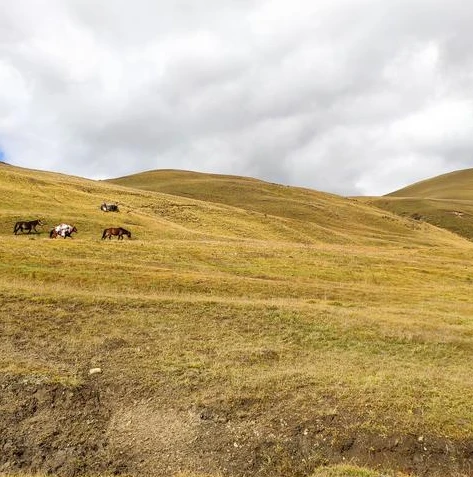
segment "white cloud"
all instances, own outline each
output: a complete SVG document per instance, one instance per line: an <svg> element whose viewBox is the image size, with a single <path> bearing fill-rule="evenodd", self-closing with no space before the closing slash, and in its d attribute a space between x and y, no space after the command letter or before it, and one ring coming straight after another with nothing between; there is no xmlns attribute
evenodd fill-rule
<svg viewBox="0 0 473 477"><path fill-rule="evenodd" d="M393 138L403 142L408 148L442 150L442 149L466 143L471 145L471 134L473 130L473 99L466 99L459 100L455 99L434 101L424 109L417 111L413 114L407 115L400 120L393 123L391 127Z"/></svg>
<svg viewBox="0 0 473 477"><path fill-rule="evenodd" d="M464 1L408 0L295 0L289 4L281 0L209 0L205 3L182 0L171 2L104 0L98 3L92 0L6 0L1 4L0 27L0 145L10 163L100 178L159 168L179 168L254 176L272 181L346 194L383 194L418 180L458 168L473 167L473 105L472 101L473 55L471 51L473 6Z"/></svg>

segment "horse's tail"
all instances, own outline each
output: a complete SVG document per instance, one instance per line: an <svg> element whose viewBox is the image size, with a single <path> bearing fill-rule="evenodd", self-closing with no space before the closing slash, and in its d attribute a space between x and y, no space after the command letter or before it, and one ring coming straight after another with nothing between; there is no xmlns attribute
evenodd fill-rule
<svg viewBox="0 0 473 477"><path fill-rule="evenodd" d="M57 235L55 228L54 228L52 229L51 230L49 236L51 238L55 238Z"/></svg>
<svg viewBox="0 0 473 477"><path fill-rule="evenodd" d="M102 239L105 239L107 234L107 230L109 229L104 229L102 237Z"/></svg>
<svg viewBox="0 0 473 477"><path fill-rule="evenodd" d="M16 234L17 234L18 231L20 227L20 222L16 222L14 228L13 233Z"/></svg>

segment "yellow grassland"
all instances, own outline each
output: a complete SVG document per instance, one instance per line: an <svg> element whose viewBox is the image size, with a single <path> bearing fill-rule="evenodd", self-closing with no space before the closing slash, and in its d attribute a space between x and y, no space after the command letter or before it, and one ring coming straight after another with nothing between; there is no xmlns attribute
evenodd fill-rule
<svg viewBox="0 0 473 477"><path fill-rule="evenodd" d="M261 413L292 415L293 419L336 413L347 416L346 427L381 435L404 434L450 439L473 438L473 341L473 297L472 242L452 233L369 206L357 200L235 177L201 176L186 190L186 177L174 171L116 184L0 165L0 283L1 319L0 368L2 373L75 386L87 379L87 369L101 367L103 383L120 389L132 399L152 398L184 408L197 405L234 408L245 398ZM38 218L47 223L40 234L12 235L15 220ZM376 476L381 474L359 468L337 467L321 470L313 476ZM59 222L73 223L79 230L73 239L49 239L47 230ZM120 225L132 231L132 240L100 240L103 228ZM104 213L98 209L102 201L119 202L120 213ZM111 351L106 343L121 343Z"/></svg>

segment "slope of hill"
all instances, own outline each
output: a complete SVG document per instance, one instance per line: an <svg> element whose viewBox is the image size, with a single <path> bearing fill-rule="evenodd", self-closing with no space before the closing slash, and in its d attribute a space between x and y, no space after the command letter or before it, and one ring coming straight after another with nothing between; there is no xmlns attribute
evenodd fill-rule
<svg viewBox="0 0 473 477"><path fill-rule="evenodd" d="M244 209L285 217L306 219L328 204L328 198L332 201L334 205L341 202L339 197L310 190L284 186L246 177L212 174L173 170L155 170L109 180L108 182L144 190L168 193L174 195L189 197L200 200L229 205Z"/></svg>
<svg viewBox="0 0 473 477"><path fill-rule="evenodd" d="M469 239L473 240L473 169L467 169L446 174L422 181L389 194L383 197L377 197L360 199L365 202L404 217L409 217L424 221L436 226L444 228Z"/></svg>
<svg viewBox="0 0 473 477"><path fill-rule="evenodd" d="M97 182L56 174L8 167L2 173L2 190L5 198L3 220L4 232L12 227L12 222L28 216L41 215L50 225L62 221L78 222L83 233L99 233L104 224L104 214L98 208L103 201L118 202L128 225L134 225L139 232L149 227L151 231L173 236L200 236L290 241L309 243L320 241L331 243L377 243L392 239L395 243L407 238L424 242L427 236L419 227L370 207L337 196L265 183L261 181L233 178L234 188L213 181L211 176L200 183L187 198L182 192L174 195L154 192L150 190L119 186L106 182ZM219 192L221 200L207 200L199 195L199 191L209 196L211 187Z"/></svg>
<svg viewBox="0 0 473 477"><path fill-rule="evenodd" d="M230 476L345 475L336 470L325 473L320 467L346 461L383 469L383 476L391 469L424 475L468 475L473 437L472 358L473 277L469 266L473 244L444 230L392 215L354 200L240 178L225 178L235 183L239 198L217 177L208 177L187 196L184 189L175 195L128 186L12 167L0 166L0 332L0 472L56 473L64 476L97 474L156 475L226 475ZM12 235L14 221L39 217L48 223L40 234ZM47 229L62 221L76 224L79 231L74 239L48 239ZM133 232L131 241L100 240L103 227L121 225ZM104 213L98 209L102 201L119 202L120 213ZM218 200L202 200L212 187L220 194Z"/></svg>
<svg viewBox="0 0 473 477"><path fill-rule="evenodd" d="M216 204L229 206L273 220L281 220L287 224L294 224L302 238L308 228L307 239L314 238L327 242L351 243L359 238L363 244L372 239L372 243L382 243L390 238L395 241L402 240L408 236L412 238L412 231L420 227L408 221L399 221L392 215L386 215L370 207L366 208L362 202L308 189L284 186L244 177L171 170L157 170L110 180L106 182L140 190L166 193ZM426 237L422 232L420 236Z"/></svg>
<svg viewBox="0 0 473 477"><path fill-rule="evenodd" d="M402 189L395 191L386 195L389 197L415 197L435 199L473 200L473 169L465 169L444 174L418 182Z"/></svg>
<svg viewBox="0 0 473 477"><path fill-rule="evenodd" d="M286 186L267 182L247 177L200 173L188 171L170 170L155 170L109 180L107 182L143 190L159 192L215 203L225 204L240 208L270 215L304 220L311 219L325 221L332 226L336 226L336 216L331 224L328 213L332 210L346 209L350 203L338 196L307 189ZM356 212L357 208L351 208Z"/></svg>

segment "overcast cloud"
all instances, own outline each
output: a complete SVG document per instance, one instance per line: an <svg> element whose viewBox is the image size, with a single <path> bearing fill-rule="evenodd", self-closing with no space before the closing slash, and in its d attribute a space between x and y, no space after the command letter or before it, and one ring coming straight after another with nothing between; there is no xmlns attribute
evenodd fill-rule
<svg viewBox="0 0 473 477"><path fill-rule="evenodd" d="M445 172L473 166L473 3L463 0L172 0L0 0L0 156L10 164L95 178L115 177L152 169L170 168L250 176L278 183L297 185L347 195L378 195Z"/></svg>

